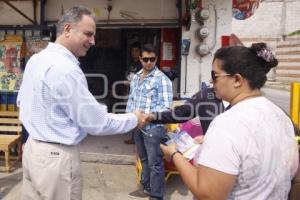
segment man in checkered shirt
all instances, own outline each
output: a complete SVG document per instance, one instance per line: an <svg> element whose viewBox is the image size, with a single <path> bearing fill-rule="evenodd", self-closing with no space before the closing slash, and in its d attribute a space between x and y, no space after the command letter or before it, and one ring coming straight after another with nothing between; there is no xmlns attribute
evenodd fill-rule
<svg viewBox="0 0 300 200"><path fill-rule="evenodd" d="M137 110L147 113L162 111L170 108L172 101L173 94L172 91L172 84L168 77L156 67L157 57L155 47L151 44L145 44L142 49L140 58L143 68L135 74L131 82L129 98L127 104L126 112L130 112ZM133 134L137 149L138 154L142 164L141 185L144 187L129 194L130 196L141 197L145 197L150 196L150 199L163 199L164 187L164 176L163 155L160 149L160 139L165 136L164 126L161 124L153 124L149 123L144 129L135 130Z"/></svg>

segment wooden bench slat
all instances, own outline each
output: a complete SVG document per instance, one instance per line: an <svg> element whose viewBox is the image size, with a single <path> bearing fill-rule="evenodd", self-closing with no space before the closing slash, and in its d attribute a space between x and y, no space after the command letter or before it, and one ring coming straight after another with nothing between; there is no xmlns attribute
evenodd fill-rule
<svg viewBox="0 0 300 200"><path fill-rule="evenodd" d="M17 111L1 111L0 114L0 116L5 116L18 117L19 116L19 112Z"/></svg>
<svg viewBox="0 0 300 200"><path fill-rule="evenodd" d="M7 125L7 126L0 125L0 132L21 132L22 131L22 127L20 126L11 126Z"/></svg>
<svg viewBox="0 0 300 200"><path fill-rule="evenodd" d="M13 118L0 118L0 124L21 124L21 121L19 119Z"/></svg>

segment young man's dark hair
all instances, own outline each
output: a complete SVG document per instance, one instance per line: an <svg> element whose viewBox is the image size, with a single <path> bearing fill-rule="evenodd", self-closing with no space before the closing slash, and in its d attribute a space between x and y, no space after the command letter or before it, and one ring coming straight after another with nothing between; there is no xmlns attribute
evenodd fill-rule
<svg viewBox="0 0 300 200"><path fill-rule="evenodd" d="M144 52L151 52L155 53L156 57L157 56L157 52L155 46L152 44L149 43L145 44L142 46L141 53Z"/></svg>

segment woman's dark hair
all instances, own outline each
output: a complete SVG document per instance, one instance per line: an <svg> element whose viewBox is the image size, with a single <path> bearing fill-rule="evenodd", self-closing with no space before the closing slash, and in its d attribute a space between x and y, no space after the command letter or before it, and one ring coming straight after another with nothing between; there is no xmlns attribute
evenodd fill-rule
<svg viewBox="0 0 300 200"><path fill-rule="evenodd" d="M222 68L226 73L231 74L239 74L249 81L249 84L252 89L258 89L262 87L265 83L267 79L266 75L269 71L273 67L277 66L278 62L274 55L272 53L267 47L265 43L254 43L251 47L239 46L233 46L225 48L220 48L215 54L213 61L216 59L220 59L222 62Z"/></svg>
<svg viewBox="0 0 300 200"><path fill-rule="evenodd" d="M155 53L156 56L157 54L155 46L149 43L147 44L145 44L142 46L141 53L146 52Z"/></svg>

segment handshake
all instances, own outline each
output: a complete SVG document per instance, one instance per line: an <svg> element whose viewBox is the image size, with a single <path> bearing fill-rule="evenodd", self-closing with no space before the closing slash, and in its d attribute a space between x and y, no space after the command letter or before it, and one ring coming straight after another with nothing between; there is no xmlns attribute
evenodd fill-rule
<svg viewBox="0 0 300 200"><path fill-rule="evenodd" d="M149 114L145 114L145 113L139 110L136 110L132 112L136 115L136 116L138 120L138 123L137 128L142 128L144 127L152 121L154 120L154 115L150 113Z"/></svg>

